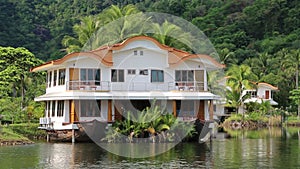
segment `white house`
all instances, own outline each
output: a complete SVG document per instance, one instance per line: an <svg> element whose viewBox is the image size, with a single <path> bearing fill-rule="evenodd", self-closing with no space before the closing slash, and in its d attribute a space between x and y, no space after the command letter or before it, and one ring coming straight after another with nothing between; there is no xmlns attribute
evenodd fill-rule
<svg viewBox="0 0 300 169"><path fill-rule="evenodd" d="M249 94L250 98L249 98L244 101L244 103L255 102L259 103L266 102L266 101L270 102L270 104L274 106L279 104L277 102L273 100L272 91L274 91L278 90L278 88L267 83L259 82L261 83L257 83L256 88L257 86L257 89L245 90L243 94Z"/></svg>
<svg viewBox="0 0 300 169"><path fill-rule="evenodd" d="M105 122L112 122L122 119L122 112L129 110L141 110L150 105L152 100L164 107L167 111L173 113L177 117L183 120L191 120L197 118L203 120L212 120L213 116L213 104L210 104L219 97L208 90L207 79L207 71L221 69L225 66L215 61L211 56L200 54L193 54L183 51L161 44L153 38L145 36L137 36L127 39L121 43L108 46L104 46L91 51L74 53L68 54L62 58L57 60L51 61L31 69L32 72L47 71L47 86L45 94L35 98L35 101L42 101L46 103L45 113L45 117L40 119L40 128L48 130L69 130L78 129L78 123L83 122L87 122L95 120Z"/></svg>

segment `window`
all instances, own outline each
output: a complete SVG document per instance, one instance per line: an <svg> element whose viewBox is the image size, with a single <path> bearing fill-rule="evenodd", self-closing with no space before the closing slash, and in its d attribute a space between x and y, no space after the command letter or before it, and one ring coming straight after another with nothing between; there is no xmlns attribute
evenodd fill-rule
<svg viewBox="0 0 300 169"><path fill-rule="evenodd" d="M100 69L80 69L80 80L86 84L91 84L100 85Z"/></svg>
<svg viewBox="0 0 300 169"><path fill-rule="evenodd" d="M81 117L100 117L101 104L99 100L95 101L96 100L81 100L80 103L80 107Z"/></svg>
<svg viewBox="0 0 300 169"><path fill-rule="evenodd" d="M111 81L114 82L124 82L124 70L120 69L112 69L111 72Z"/></svg>
<svg viewBox="0 0 300 169"><path fill-rule="evenodd" d="M136 74L136 70L132 69L128 69L127 74L130 75L135 75Z"/></svg>
<svg viewBox="0 0 300 169"><path fill-rule="evenodd" d="M143 51L140 51L140 55L143 56Z"/></svg>
<svg viewBox="0 0 300 169"><path fill-rule="evenodd" d="M256 98L257 94L257 92L255 91L246 91L246 95L247 95L252 98Z"/></svg>
<svg viewBox="0 0 300 169"><path fill-rule="evenodd" d="M164 74L163 70L151 70L151 82L164 82Z"/></svg>
<svg viewBox="0 0 300 169"><path fill-rule="evenodd" d="M62 100L58 101L57 106L57 117L62 117L64 114L64 102L65 101Z"/></svg>
<svg viewBox="0 0 300 169"><path fill-rule="evenodd" d="M56 86L57 84L57 70L54 70L53 84L53 86Z"/></svg>
<svg viewBox="0 0 300 169"><path fill-rule="evenodd" d="M65 69L59 69L59 78L58 85L64 85L65 83Z"/></svg>
<svg viewBox="0 0 300 169"><path fill-rule="evenodd" d="M194 71L192 70L176 70L175 73L175 80L178 81L182 81L186 82L186 81L190 82L194 81Z"/></svg>
<svg viewBox="0 0 300 169"><path fill-rule="evenodd" d="M134 55L137 55L137 50L135 50L134 53Z"/></svg>
<svg viewBox="0 0 300 169"><path fill-rule="evenodd" d="M178 116L188 117L192 117L195 116L194 105L194 101L189 101L183 100L185 101L181 101L180 114Z"/></svg>
<svg viewBox="0 0 300 169"><path fill-rule="evenodd" d="M52 71L51 71L49 72L48 73L48 79L49 77L48 81L49 79L48 83L48 87L51 87L52 77Z"/></svg>
<svg viewBox="0 0 300 169"><path fill-rule="evenodd" d="M52 101L52 111L51 116L54 117L55 117L55 113L56 105L56 101Z"/></svg>
<svg viewBox="0 0 300 169"><path fill-rule="evenodd" d="M46 104L46 117L50 117L50 113L51 111L50 107L51 101L47 101Z"/></svg>
<svg viewBox="0 0 300 169"><path fill-rule="evenodd" d="M148 70L146 69L142 70L140 70L139 74L142 75L148 75Z"/></svg>

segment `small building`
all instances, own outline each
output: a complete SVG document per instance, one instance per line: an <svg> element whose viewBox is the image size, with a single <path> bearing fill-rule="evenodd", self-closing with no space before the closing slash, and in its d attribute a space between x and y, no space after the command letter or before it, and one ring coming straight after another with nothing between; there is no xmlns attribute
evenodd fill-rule
<svg viewBox="0 0 300 169"><path fill-rule="evenodd" d="M216 70L224 68L224 65L220 64L210 56L202 54L193 54L161 44L153 38L145 36L135 36L127 39L120 43L109 46L104 46L91 51L71 53L58 60L51 61L31 69L32 72L47 71L47 86L45 95L36 97L35 101L45 102L46 108L44 117L40 119L40 128L48 130L71 130L78 129L78 123L85 122L90 122L94 120L110 123L118 120L122 120L122 112L129 111L141 110L151 105L153 100L175 116L183 120L193 120L197 119L206 120L212 120L213 116L213 101L219 97L208 90L207 77L207 72L211 70Z"/></svg>
<svg viewBox="0 0 300 169"><path fill-rule="evenodd" d="M272 91L276 91L279 89L276 87L271 85L271 84L260 82L261 83L257 83L256 87L258 88L256 89L246 90L245 89L244 94L248 94L250 98L246 99L244 102L244 103L255 102L260 103L268 101L273 106L275 106L279 104L275 101L273 99Z"/></svg>

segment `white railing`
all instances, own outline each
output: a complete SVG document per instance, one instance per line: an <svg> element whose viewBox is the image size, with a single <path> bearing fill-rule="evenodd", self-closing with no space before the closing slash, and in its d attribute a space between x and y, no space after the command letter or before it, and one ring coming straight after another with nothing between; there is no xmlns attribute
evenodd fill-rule
<svg viewBox="0 0 300 169"><path fill-rule="evenodd" d="M46 125L51 124L51 118L49 117L43 117L42 119L41 117L39 121L41 125Z"/></svg>
<svg viewBox="0 0 300 169"><path fill-rule="evenodd" d="M175 90L184 91L205 91L205 87L204 82L192 81L175 81L175 86L174 84ZM169 86L171 86L173 85L171 81L171 85L169 83Z"/></svg>
<svg viewBox="0 0 300 169"><path fill-rule="evenodd" d="M72 90L101 91L169 91L173 90L184 91L205 91L205 87L204 82L190 81L178 81L157 83L141 82L130 82L132 83L101 81L68 81L66 86L67 90Z"/></svg>
<svg viewBox="0 0 300 169"><path fill-rule="evenodd" d="M67 90L96 90L105 91L110 90L110 82L106 81L102 81L88 80L90 81L86 80L88 81L68 81L66 86Z"/></svg>

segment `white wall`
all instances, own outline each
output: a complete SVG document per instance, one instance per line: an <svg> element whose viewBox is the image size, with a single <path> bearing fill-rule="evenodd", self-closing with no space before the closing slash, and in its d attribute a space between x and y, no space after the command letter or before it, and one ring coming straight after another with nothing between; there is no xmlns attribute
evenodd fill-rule
<svg viewBox="0 0 300 169"><path fill-rule="evenodd" d="M265 91L269 90L269 99L273 98L272 97L272 93L270 89L266 87L262 86L259 86L258 90L257 91L257 95L261 98L265 98Z"/></svg>

